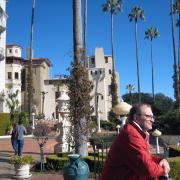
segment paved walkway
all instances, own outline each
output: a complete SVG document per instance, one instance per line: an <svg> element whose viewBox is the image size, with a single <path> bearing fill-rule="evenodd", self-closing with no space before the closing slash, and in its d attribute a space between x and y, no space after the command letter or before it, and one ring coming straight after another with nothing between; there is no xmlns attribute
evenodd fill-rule
<svg viewBox="0 0 180 180"><path fill-rule="evenodd" d="M0 139L0 180L6 180L15 179L13 178L14 174L14 169L13 165L10 165L9 162L10 157L14 154L14 152L11 145L11 141L10 138L2 138L4 139ZM29 154L33 156L36 160L38 160L40 159L39 146L35 139L31 138L25 138L25 142L23 152L23 154ZM62 180L64 179L61 172L59 173L53 173L49 174L45 173L41 174L33 174L32 177L29 178L29 180L50 180L48 179L55 180ZM58 143L54 140L56 139L49 139L45 147L45 155L49 154L54 153L54 145Z"/></svg>

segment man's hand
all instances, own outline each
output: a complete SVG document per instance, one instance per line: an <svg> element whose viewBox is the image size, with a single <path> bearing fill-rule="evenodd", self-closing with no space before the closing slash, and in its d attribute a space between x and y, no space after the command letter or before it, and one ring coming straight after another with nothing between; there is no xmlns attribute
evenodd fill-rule
<svg viewBox="0 0 180 180"><path fill-rule="evenodd" d="M163 168L165 171L166 176L169 172L170 170L170 167L168 161L166 159L162 159L159 163L160 166L163 167Z"/></svg>

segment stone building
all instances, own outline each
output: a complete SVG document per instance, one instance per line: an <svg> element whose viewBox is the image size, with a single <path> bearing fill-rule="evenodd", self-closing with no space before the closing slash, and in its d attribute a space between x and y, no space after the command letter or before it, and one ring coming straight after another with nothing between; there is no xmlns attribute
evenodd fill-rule
<svg viewBox="0 0 180 180"><path fill-rule="evenodd" d="M7 17L6 12L6 0L1 0L0 3L0 112L5 112L5 104L2 97L5 92L5 57L6 41L6 21Z"/></svg>
<svg viewBox="0 0 180 180"><path fill-rule="evenodd" d="M33 107L37 114L44 114L46 119L59 119L59 112L57 104L57 100L63 91L68 92L68 89L66 85L66 76L60 76L56 78L50 78L50 69L52 65L51 61L47 58L32 58L33 82L34 93L33 98ZM104 120L108 120L108 113L111 109L111 88L112 66L112 56L104 56L103 48L95 48L95 55L87 57L87 68L89 75L89 77L92 82L92 97L91 104L94 109L93 115L97 116L98 115L100 119ZM28 60L21 57L22 52L22 48L18 45L7 45L6 71L6 85L12 84L14 90L19 90L20 94L18 98L21 105L21 111L27 111L27 94L28 90L27 84L28 64ZM117 72L116 74L118 87L119 89L119 77Z"/></svg>

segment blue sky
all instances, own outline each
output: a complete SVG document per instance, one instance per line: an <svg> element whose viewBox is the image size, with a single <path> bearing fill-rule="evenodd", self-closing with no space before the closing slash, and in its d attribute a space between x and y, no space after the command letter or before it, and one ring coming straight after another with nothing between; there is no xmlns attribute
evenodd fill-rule
<svg viewBox="0 0 180 180"><path fill-rule="evenodd" d="M143 8L145 12L146 21L138 21L138 28L139 52L140 73L141 92L147 92L151 93L151 75L150 52L150 41L144 39L144 32L151 26L156 27L159 31L160 35L153 43L153 53L155 80L155 93L160 92L168 96L173 98L173 82L172 78L173 72L173 55L171 31L171 23L169 14L170 10L170 4L171 0L124 0L123 7L123 12L118 15L114 20L115 42L115 53L116 69L120 75L120 88L121 94L127 93L126 85L130 83L135 85L137 92L137 82L135 42L134 24L133 22L129 22L128 15L133 7L137 5ZM34 27L34 57L44 57L48 58L52 61L53 65L51 72L52 77L58 74L68 74L67 68L69 67L72 60L73 39L72 22L72 0L36 0L35 18ZM7 44L11 44L13 43L21 45L23 48L23 57L26 58L26 50L29 45L32 0L9 0L7 3L7 12L8 16L7 23ZM96 47L100 47L104 48L104 52L107 56L111 54L110 23L110 15L101 11L101 6L106 0L88 0L87 45L87 51L88 55L94 55L94 51Z"/></svg>

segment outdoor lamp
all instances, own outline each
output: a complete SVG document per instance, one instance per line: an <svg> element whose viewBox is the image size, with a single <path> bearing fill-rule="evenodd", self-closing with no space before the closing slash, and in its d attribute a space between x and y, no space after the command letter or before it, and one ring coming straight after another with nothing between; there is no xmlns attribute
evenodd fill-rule
<svg viewBox="0 0 180 180"><path fill-rule="evenodd" d="M35 113L33 111L32 116L32 128L34 131L35 127L35 121L34 123L35 119Z"/></svg>
<svg viewBox="0 0 180 180"><path fill-rule="evenodd" d="M159 145L159 140L158 140L162 133L160 133L162 132L157 129L155 129L152 134L156 139L156 153L159 154L160 154Z"/></svg>
<svg viewBox="0 0 180 180"><path fill-rule="evenodd" d="M125 102L122 101L118 103L113 109L113 112L117 115L115 116L119 116L122 123L123 126L126 122L127 117L126 117L130 110L132 106L129 104Z"/></svg>
<svg viewBox="0 0 180 180"><path fill-rule="evenodd" d="M116 126L117 130L117 131L119 135L119 131L121 126L119 124Z"/></svg>

